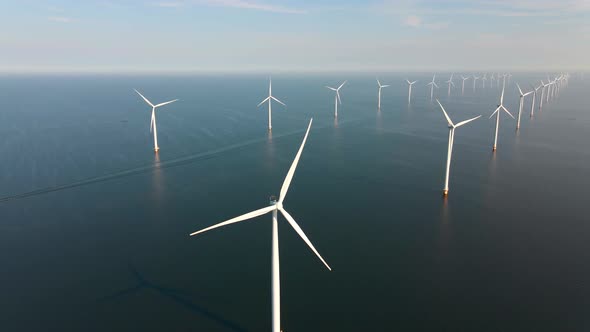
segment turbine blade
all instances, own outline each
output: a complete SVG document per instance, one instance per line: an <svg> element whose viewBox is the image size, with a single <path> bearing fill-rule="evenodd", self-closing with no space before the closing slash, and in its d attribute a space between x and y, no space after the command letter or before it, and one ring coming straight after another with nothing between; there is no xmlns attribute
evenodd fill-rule
<svg viewBox="0 0 590 332"><path fill-rule="evenodd" d="M135 92L142 97L145 102L151 106L154 107L154 105L145 97L141 94L138 90L134 89Z"/></svg>
<svg viewBox="0 0 590 332"><path fill-rule="evenodd" d="M439 86L434 82L432 82L436 88L439 88Z"/></svg>
<svg viewBox="0 0 590 332"><path fill-rule="evenodd" d="M380 87L382 87L383 88L391 86L389 85L384 85Z"/></svg>
<svg viewBox="0 0 590 332"><path fill-rule="evenodd" d="M270 96L266 98L261 102L256 106L259 107L271 98Z"/></svg>
<svg viewBox="0 0 590 332"><path fill-rule="evenodd" d="M523 93L518 83L516 84L518 89L521 96L523 95Z"/></svg>
<svg viewBox="0 0 590 332"><path fill-rule="evenodd" d="M481 115L478 116L471 119L460 122L454 126L456 127L454 128L457 128L461 126L477 119L481 117Z"/></svg>
<svg viewBox="0 0 590 332"><path fill-rule="evenodd" d="M377 80L379 88L380 87L382 87L381 83L380 82L378 78Z"/></svg>
<svg viewBox="0 0 590 332"><path fill-rule="evenodd" d="M501 106L499 106L490 116L489 118L491 119L501 108Z"/></svg>
<svg viewBox="0 0 590 332"><path fill-rule="evenodd" d="M271 98L277 102L283 105L283 106L287 106L285 104L276 98L272 96L269 98Z"/></svg>
<svg viewBox="0 0 590 332"><path fill-rule="evenodd" d="M309 123L306 133L304 137L301 145L289 170L284 181L280 191L278 203L282 203L287 193L288 189L293 177L298 163L301 155L309 133L312 124L313 118L312 118Z"/></svg>
<svg viewBox="0 0 590 332"><path fill-rule="evenodd" d="M327 86L325 86L325 87L334 91L338 90L337 89Z"/></svg>
<svg viewBox="0 0 590 332"><path fill-rule="evenodd" d="M455 126L446 112L444 108L438 99L436 100L440 107L443 112L444 115L448 122L449 126L454 127L456 127Z"/></svg>
<svg viewBox="0 0 590 332"><path fill-rule="evenodd" d="M406 80L407 84L411 85L412 84L407 78Z"/></svg>
<svg viewBox="0 0 590 332"><path fill-rule="evenodd" d="M344 86L347 82L347 80L345 80L338 88L338 90Z"/></svg>
<svg viewBox="0 0 590 332"><path fill-rule="evenodd" d="M514 119L516 118L502 105L501 108L507 113Z"/></svg>
<svg viewBox="0 0 590 332"><path fill-rule="evenodd" d="M287 211L282 208L279 209L279 210L287 220L289 223L298 234L316 255L328 269L329 270L331 271L331 268L321 256L314 246L294 219Z"/></svg>
<svg viewBox="0 0 590 332"><path fill-rule="evenodd" d="M336 92L339 103L340 104L342 104L341 100L338 89Z"/></svg>
<svg viewBox="0 0 590 332"><path fill-rule="evenodd" d="M272 205L261 209L256 210L234 218L228 220L206 228L192 233L189 236L193 236L213 229L225 226L231 224L250 219L257 217L272 211L276 209L276 205Z"/></svg>
<svg viewBox="0 0 590 332"><path fill-rule="evenodd" d="M156 105L153 107L157 107L155 108L162 106L178 101L180 99L177 99L173 100L162 103Z"/></svg>

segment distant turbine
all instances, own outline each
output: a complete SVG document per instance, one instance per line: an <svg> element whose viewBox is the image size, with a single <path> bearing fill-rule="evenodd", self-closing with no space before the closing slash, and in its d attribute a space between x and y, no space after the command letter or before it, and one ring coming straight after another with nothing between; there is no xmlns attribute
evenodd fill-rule
<svg viewBox="0 0 590 332"><path fill-rule="evenodd" d="M521 116L523 106L524 98L525 97L530 94L534 92L532 91L525 93L523 93L523 92L518 84L516 84L519 91L519 97L520 95L519 102L519 108L517 122L516 128L517 130L520 128Z"/></svg>
<svg viewBox="0 0 590 332"><path fill-rule="evenodd" d="M272 257L271 261L272 265L272 332L280 332L280 285L279 262L278 229L278 224L277 211L281 213L296 232L310 248L329 270L331 270L330 266L323 259L300 227L290 214L283 208L283 202L288 190L302 152L312 124L311 119L304 138L304 139L288 172L281 188L278 200L274 197L271 197L270 206L253 211L192 233L189 235L192 236L220 227L250 219L272 212Z"/></svg>
<svg viewBox="0 0 590 332"><path fill-rule="evenodd" d="M465 77L461 75L462 81L463 79L462 86L462 94L464 94L465 82L465 81L469 79L469 77Z"/></svg>
<svg viewBox="0 0 590 332"><path fill-rule="evenodd" d="M341 98L340 100L339 90L345 85L347 81L345 81L337 88L335 88L327 86L325 87L336 92L335 97L335 110L334 117L337 118L338 114L338 106L339 102L341 105Z"/></svg>
<svg viewBox="0 0 590 332"><path fill-rule="evenodd" d="M492 87L492 83L493 83L495 79L494 74L493 72L490 78L490 87Z"/></svg>
<svg viewBox="0 0 590 332"><path fill-rule="evenodd" d="M433 97L433 91L434 87L438 88L438 86L435 82L435 79L436 75L435 73L431 82L427 84L427 86L431 86L431 101Z"/></svg>
<svg viewBox="0 0 590 332"><path fill-rule="evenodd" d="M272 130L272 111L271 107L272 101L273 100L283 105L283 106L287 106L285 104L273 96L272 95L272 81L273 80L269 79L269 93L268 97L263 100L263 101L259 103L257 107L259 107L263 104L268 101L268 131Z"/></svg>
<svg viewBox="0 0 590 332"><path fill-rule="evenodd" d="M447 81L446 82L448 85L448 96L450 96L451 84L454 87L455 86L453 80L453 75L455 74L451 74L450 79Z"/></svg>
<svg viewBox="0 0 590 332"><path fill-rule="evenodd" d="M485 88L485 84L487 80L487 73L484 73L482 80L482 88Z"/></svg>
<svg viewBox="0 0 590 332"><path fill-rule="evenodd" d="M418 82L417 80L412 82L410 82L407 78L406 81L409 87L408 98L408 105L411 101L412 88L413 84L414 84Z"/></svg>
<svg viewBox="0 0 590 332"><path fill-rule="evenodd" d="M461 126L477 119L481 117L480 115L471 119L460 122L455 125L451 120L444 108L438 99L436 99L448 123L449 133L447 160L445 178L445 183L443 191L444 196L448 195L448 186L450 169L452 153L454 140L454 133L455 129Z"/></svg>
<svg viewBox="0 0 590 332"><path fill-rule="evenodd" d="M473 77L473 91L475 91L476 85L476 81L480 78L476 76L474 74Z"/></svg>
<svg viewBox="0 0 590 332"><path fill-rule="evenodd" d="M389 85L381 85L380 81L377 78L378 88L378 109L382 108L381 107L381 92L382 88L389 87Z"/></svg>
<svg viewBox="0 0 590 332"><path fill-rule="evenodd" d="M493 151L496 151L497 145L498 132L499 126L500 110L503 110L514 119L514 118L510 112L504 107L503 103L503 99L504 95L505 85L503 85L502 93L500 99L500 104L499 104L497 109L493 112L489 118L490 118L496 114L496 119L495 136L493 148Z"/></svg>
<svg viewBox="0 0 590 332"><path fill-rule="evenodd" d="M544 96L545 92L545 88L549 85L544 83L541 79L541 83L542 89L541 96L539 105L539 109L542 109L543 105Z"/></svg>
<svg viewBox="0 0 590 332"><path fill-rule="evenodd" d="M137 90L135 88L134 90L146 103L152 107L152 110L150 126L150 132L153 132L154 140L154 148L155 152L159 152L159 148L157 140L157 132L156 121L155 112L156 108L178 101L178 99L177 99L154 105L145 97Z"/></svg>
<svg viewBox="0 0 590 332"><path fill-rule="evenodd" d="M531 85L531 86L533 90L533 98L531 106L531 110L530 117L533 117L534 115L534 109L535 103L537 96L537 91L543 86L541 85L535 89L535 87Z"/></svg>

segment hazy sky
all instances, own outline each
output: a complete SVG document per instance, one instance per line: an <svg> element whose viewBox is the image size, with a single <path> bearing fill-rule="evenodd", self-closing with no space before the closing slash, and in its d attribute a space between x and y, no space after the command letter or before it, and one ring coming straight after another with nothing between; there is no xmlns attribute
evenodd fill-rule
<svg viewBox="0 0 590 332"><path fill-rule="evenodd" d="M460 0L450 1L428 0L371 0L363 1L341 0L296 1L292 0L131 0L125 1L61 0L49 1L16 0L1 2L0 8L0 71L74 71L103 70L114 71L155 70L267 71L364 70L482 70L590 69L590 0Z"/></svg>

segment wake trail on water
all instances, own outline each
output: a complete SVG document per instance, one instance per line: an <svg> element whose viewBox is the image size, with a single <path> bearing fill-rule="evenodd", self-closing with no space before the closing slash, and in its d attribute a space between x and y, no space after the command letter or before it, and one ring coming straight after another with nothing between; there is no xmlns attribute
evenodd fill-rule
<svg viewBox="0 0 590 332"><path fill-rule="evenodd" d="M45 194L74 188L92 184L100 183L112 180L150 172L159 169L172 168L210 159L231 151L236 151L268 140L268 137L264 137L245 141L209 151L184 156L165 161L155 163L138 167L122 170L107 174L88 178L60 185L51 186L22 193L0 197L0 203L32 197ZM278 139L303 133L306 130L298 130L274 136L271 139ZM316 129L324 129L330 127L330 125L325 125ZM357 121L344 122L344 124L350 124Z"/></svg>

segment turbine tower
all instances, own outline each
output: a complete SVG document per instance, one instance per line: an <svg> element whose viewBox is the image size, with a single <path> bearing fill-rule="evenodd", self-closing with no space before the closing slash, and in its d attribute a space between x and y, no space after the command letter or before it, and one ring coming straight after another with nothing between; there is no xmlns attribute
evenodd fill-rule
<svg viewBox="0 0 590 332"><path fill-rule="evenodd" d="M523 93L523 92L518 84L518 83L516 84L519 92L519 108L517 122L516 128L517 130L520 128L521 116L522 111L523 107L524 97L534 92L532 91L525 93Z"/></svg>
<svg viewBox="0 0 590 332"><path fill-rule="evenodd" d="M273 96L272 95L272 81L269 77L269 93L268 97L263 100L263 101L259 103L257 107L259 107L263 104L268 101L268 130L271 131L272 129L272 109L271 105L273 100L283 105L283 106L287 106L285 104Z"/></svg>
<svg viewBox="0 0 590 332"><path fill-rule="evenodd" d="M450 79L447 81L446 82L448 85L448 96L450 96L451 84L454 87L455 86L453 80L453 75L455 74L451 74Z"/></svg>
<svg viewBox="0 0 590 332"><path fill-rule="evenodd" d="M533 90L533 98L531 106L530 118L534 116L534 109L535 103L537 96L537 91L543 86L541 85L535 89L535 87L531 85L531 87Z"/></svg>
<svg viewBox="0 0 590 332"><path fill-rule="evenodd" d="M335 88L327 86L325 87L331 90L335 91L335 110L334 117L337 118L338 116L338 106L339 102L341 105L341 101L339 91L346 83L348 81L344 81L338 88Z"/></svg>
<svg viewBox="0 0 590 332"><path fill-rule="evenodd" d="M388 87L391 85L381 85L381 84L378 78L377 80L378 86L378 108L380 111L381 105L381 92L382 88Z"/></svg>
<svg viewBox="0 0 590 332"><path fill-rule="evenodd" d="M408 103L409 105L411 101L412 89L413 84L417 83L418 82L417 80L412 82L410 82L407 78L406 81L409 87L408 96Z"/></svg>
<svg viewBox="0 0 590 332"><path fill-rule="evenodd" d="M177 99L154 105L145 97L137 90L135 88L134 90L146 103L152 107L151 119L150 126L150 132L153 132L154 142L154 150L156 153L160 150L159 149L157 138L157 128L156 123L155 110L159 107L178 101L178 99Z"/></svg>
<svg viewBox="0 0 590 332"><path fill-rule="evenodd" d="M500 111L502 110L504 111L514 119L514 118L510 112L504 107L503 102L505 86L503 83L503 86L502 93L500 99L500 103L495 111L491 114L490 118L496 114L496 119L495 136L494 140L493 151L496 151L497 145L498 131L499 127Z"/></svg>
<svg viewBox="0 0 590 332"><path fill-rule="evenodd" d="M481 117L480 115L471 119L460 122L456 124L453 123L442 105L438 99L436 99L448 123L449 132L449 136L447 156L446 170L445 177L445 182L443 192L443 196L448 196L448 189L449 177L451 161L454 139L454 133L455 129L461 126L477 119Z"/></svg>
<svg viewBox="0 0 590 332"><path fill-rule="evenodd" d="M465 81L469 79L469 77L465 77L461 75L462 81L463 79L462 86L462 95L464 94L465 82Z"/></svg>
<svg viewBox="0 0 590 332"><path fill-rule="evenodd" d="M430 97L432 101L433 95L433 91L434 87L438 88L438 86L435 82L435 79L436 75L435 73L431 82L427 84L427 86L431 86L431 92Z"/></svg>
<svg viewBox="0 0 590 332"><path fill-rule="evenodd" d="M473 91L475 91L476 85L476 81L480 78L477 76L473 75Z"/></svg>
<svg viewBox="0 0 590 332"><path fill-rule="evenodd" d="M278 227L278 223L277 212L280 212L285 218L289 224L316 255L329 270L331 270L330 266L325 262L301 228L290 214L283 208L283 203L293 177L311 127L312 121L311 119L302 143L288 172L281 188L278 200L274 197L271 197L270 206L259 209L189 234L192 236L217 228L231 224L247 220L272 212L272 252L271 256L272 272L272 332L281 332L280 315L280 285L279 262Z"/></svg>

